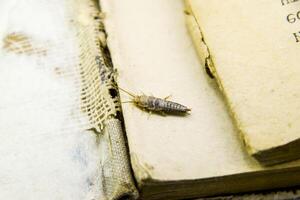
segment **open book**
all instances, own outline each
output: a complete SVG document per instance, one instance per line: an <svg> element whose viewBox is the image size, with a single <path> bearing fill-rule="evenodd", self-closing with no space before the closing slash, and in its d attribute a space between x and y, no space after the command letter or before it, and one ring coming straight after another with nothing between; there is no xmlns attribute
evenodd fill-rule
<svg viewBox="0 0 300 200"><path fill-rule="evenodd" d="M118 86L135 94L146 94L161 97L172 95L170 100L184 104L192 109L190 115L182 116L164 116L148 113L129 103L122 104L122 106L132 168L142 197L146 199L174 199L242 192L292 186L300 183L300 163L296 162L272 167L263 167L256 160L249 156L229 115L222 96L213 79L209 78L199 62L194 46L186 27L183 2L170 0L143 1L137 0L118 1L114 0L101 0L101 7L106 16L104 20L106 30L108 37L108 44L114 66L118 71ZM121 91L121 101L127 101L131 99L129 95ZM199 1L206 5L204 9L211 10L209 1ZM209 13L204 13L209 17Z"/></svg>
<svg viewBox="0 0 300 200"><path fill-rule="evenodd" d="M142 199L174 199L200 197L292 186L299 184L300 164L296 162L272 167L263 167L247 154L240 140L215 82L207 76L201 65L186 27L183 2L171 0L129 0L125 1L109 0L100 0L102 14L98 2L93 0L56 0L50 1L33 0L29 1L0 1L0 88L1 92L0 105L0 199L43 199L84 200L99 199L104 200L138 198L137 187ZM192 108L191 114L184 116L162 116L148 113L138 109L133 104L123 104L121 110L118 92L114 78L116 78L120 87L135 93L146 93L161 97L172 95L171 99ZM121 100L126 101L130 99L125 93L121 93ZM291 198L300 194L291 194Z"/></svg>

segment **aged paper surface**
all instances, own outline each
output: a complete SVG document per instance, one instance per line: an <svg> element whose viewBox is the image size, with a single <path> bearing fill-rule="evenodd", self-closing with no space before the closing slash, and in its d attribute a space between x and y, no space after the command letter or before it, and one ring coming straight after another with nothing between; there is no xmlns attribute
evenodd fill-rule
<svg viewBox="0 0 300 200"><path fill-rule="evenodd" d="M296 174L299 168L288 169L287 167L299 166L299 162L277 167L279 171L271 171L275 168L267 168L263 167L247 154L232 123L221 95L218 90L214 80L210 79L202 68L185 24L184 4L180 1L166 0L147 0L142 1L136 0L119 1L115 0L101 0L101 6L105 14L105 25L108 36L108 45L110 49L114 66L118 71L118 85L123 88L137 94L145 93L161 97L172 95L171 100L184 104L192 108L191 114L184 117L172 116L162 116L145 112L128 103L122 104L132 166L142 197L153 198L186 198L204 195L215 195L228 192L246 191L278 187L288 184L297 184L289 173ZM122 101L130 100L130 96L120 91ZM276 176L276 182L272 178Z"/></svg>
<svg viewBox="0 0 300 200"><path fill-rule="evenodd" d="M264 164L272 164L298 158L300 154L299 144L300 130L300 92L300 80L299 55L300 51L299 34L299 2L295 1L276 0L256 1L247 0L239 1L231 0L224 2L216 0L209 1L197 0L188 1L190 9L190 14L195 20L194 27L189 23L195 42L199 41L197 47L201 60L210 68L227 100L230 110L250 154L254 156ZM197 34L202 36L194 36Z"/></svg>

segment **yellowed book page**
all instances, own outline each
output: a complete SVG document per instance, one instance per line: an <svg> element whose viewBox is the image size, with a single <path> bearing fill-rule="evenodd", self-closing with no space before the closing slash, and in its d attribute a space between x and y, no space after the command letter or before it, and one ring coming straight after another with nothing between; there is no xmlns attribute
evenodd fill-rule
<svg viewBox="0 0 300 200"><path fill-rule="evenodd" d="M244 191L295 184L291 178L296 176L286 176L291 181L277 181L275 185L271 181L272 177L289 172L288 167L299 166L299 162L283 166L278 166L279 171L269 171L266 176L261 176L260 172L264 173L274 168L266 168L261 166L245 152L242 144L239 139L223 101L214 81L209 78L201 66L186 26L183 2L170 0L142 0L128 0L124 1L112 0L101 0L101 6L105 14L105 26L108 37L108 42L114 66L118 71L118 86L137 94L152 94L159 97L171 96L170 100L184 104L192 109L191 114L183 117L173 116L162 116L145 112L128 103L122 105L132 166L142 196L146 195L145 187L149 187L148 192L155 193L155 189L163 188L156 195L164 199L178 198L178 196L184 198L223 193L241 191L238 185L240 178L235 183L231 182L226 188L220 185L225 184L223 177L227 176L246 174L243 179L252 182L258 181L251 187L245 184ZM122 102L132 99L125 93L120 91ZM213 182L211 187L206 186L208 182ZM192 183L196 187L191 187L186 184ZM168 188L167 183L173 183Z"/></svg>
<svg viewBox="0 0 300 200"><path fill-rule="evenodd" d="M202 0L189 0L191 16L195 17L196 24L194 29L198 27L203 37L197 48L201 59L210 68L226 98L233 116L245 142L249 153L254 156L264 164L272 164L298 158L300 150L299 142L300 134L300 79L299 56L300 52L299 31L300 2L284 0L266 0L262 1L240 0L230 0L222 2L215 0L206 1ZM194 38L197 31L193 30ZM208 48L203 50L203 44Z"/></svg>

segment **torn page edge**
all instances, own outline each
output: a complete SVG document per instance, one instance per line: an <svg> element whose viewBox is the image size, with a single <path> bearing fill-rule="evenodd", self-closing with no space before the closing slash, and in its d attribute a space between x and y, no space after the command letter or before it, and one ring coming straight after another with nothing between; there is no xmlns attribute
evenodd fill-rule
<svg viewBox="0 0 300 200"><path fill-rule="evenodd" d="M206 43L199 25L196 18L195 17L189 4L187 0L186 2L187 6L186 14L186 18L188 26L188 28L191 34L192 38L197 50L200 60L202 66L205 66L207 74L212 78L214 78L216 74L215 70L209 49Z"/></svg>
<svg viewBox="0 0 300 200"><path fill-rule="evenodd" d="M236 115L233 111L233 105L230 101L225 91L221 82L221 80L218 74L213 61L213 57L206 42L202 31L201 30L200 25L196 18L191 6L190 2L189 1L191 0L185 0L186 9L185 14L186 12L186 16L187 26L198 54L199 59L200 57L200 62L203 67L204 65L209 76L214 78L218 86L218 87L222 94L229 109L228 110L238 131L239 136L248 153L252 156L256 151L257 150L251 148L248 144L248 140L245 134L242 133L242 125L236 116Z"/></svg>

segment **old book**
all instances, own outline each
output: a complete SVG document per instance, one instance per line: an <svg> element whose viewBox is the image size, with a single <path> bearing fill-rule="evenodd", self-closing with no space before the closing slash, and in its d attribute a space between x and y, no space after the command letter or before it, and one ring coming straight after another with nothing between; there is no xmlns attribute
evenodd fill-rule
<svg viewBox="0 0 300 200"><path fill-rule="evenodd" d="M229 115L222 96L219 92L214 80L210 79L202 68L197 56L186 26L183 2L170 0L142 0L129 0L125 1L109 0L100 0L101 8L105 15L104 23L108 39L107 43L110 50L113 63L118 73L117 78L118 86L136 94L145 93L160 97L172 95L171 100L184 104L192 109L191 114L182 117L176 116L164 116L153 114L149 114L129 103L122 104L123 113L130 156L130 161L140 194L141 199L179 199L218 195L278 188L298 185L300 181L300 163L296 162L272 167L261 166L257 161L247 154ZM120 90L122 102L130 100L130 96Z"/></svg>
<svg viewBox="0 0 300 200"><path fill-rule="evenodd" d="M110 40L109 44L116 67L120 48L127 52L122 58L131 61L118 63L141 64L141 70L147 72L144 61L152 63L156 74L164 77L167 81L167 90L166 83L154 82L165 97L172 89L173 98L193 108L197 113L184 118L165 118L133 110L135 118L130 117L132 106L124 107L131 157L131 162L128 160L118 96L113 78L117 76L111 65L109 53L106 44L106 35L102 21L105 14L99 12L98 3L93 0L69 0L47 1L33 0L31 1L0 1L0 89L1 93L0 104L0 156L0 199L61 199L68 200L97 199L110 200L136 198L137 194L130 167L131 163L141 191L141 197L161 199L198 197L295 185L299 182L298 177L299 171L297 163L270 168L261 167L244 153L235 133L220 96L215 89L214 82L209 80L201 69L184 25L183 5L179 2L165 1L148 2L128 1L128 8L123 2L116 11L125 19L120 21L113 17L117 14L105 7ZM127 89L136 90L138 84L131 88L124 78L128 77L122 67L118 67L121 81ZM179 83L178 92L173 93L172 84L178 86L178 81L186 80L185 93ZM157 62L169 67L159 72ZM292 198L300 195L292 192L283 196ZM151 89L143 80L134 79L140 83ZM187 91L191 91L196 96L192 100ZM141 120L144 126L132 127ZM112 32L114 24L122 28ZM156 51L157 60L152 59L151 54ZM141 16L144 22L132 20ZM160 52L161 40L166 42ZM189 79L198 83L196 87ZM276 179L275 185L271 185L271 181ZM144 24L151 25L144 30ZM273 194L279 199L281 194ZM163 75L167 70L170 76ZM111 44L123 44L118 47ZM230 188L223 188L226 183ZM133 37L138 39L132 43ZM136 60L139 54L141 60ZM158 124L162 127L152 127ZM170 67L174 65L174 72ZM240 182L246 185L239 186ZM127 100L123 94L122 99ZM149 49L144 49L147 44ZM136 42L140 42L140 48ZM145 77L143 72L141 78Z"/></svg>
<svg viewBox="0 0 300 200"><path fill-rule="evenodd" d="M300 51L299 14L299 1L279 0L251 1L239 1L231 0L224 2L216 0L209 1L199 0L187 0L189 26L198 50L201 61L215 78L226 100L249 154L265 165L269 165L292 160L300 157L300 111L300 97L299 93L300 81L299 55Z"/></svg>

